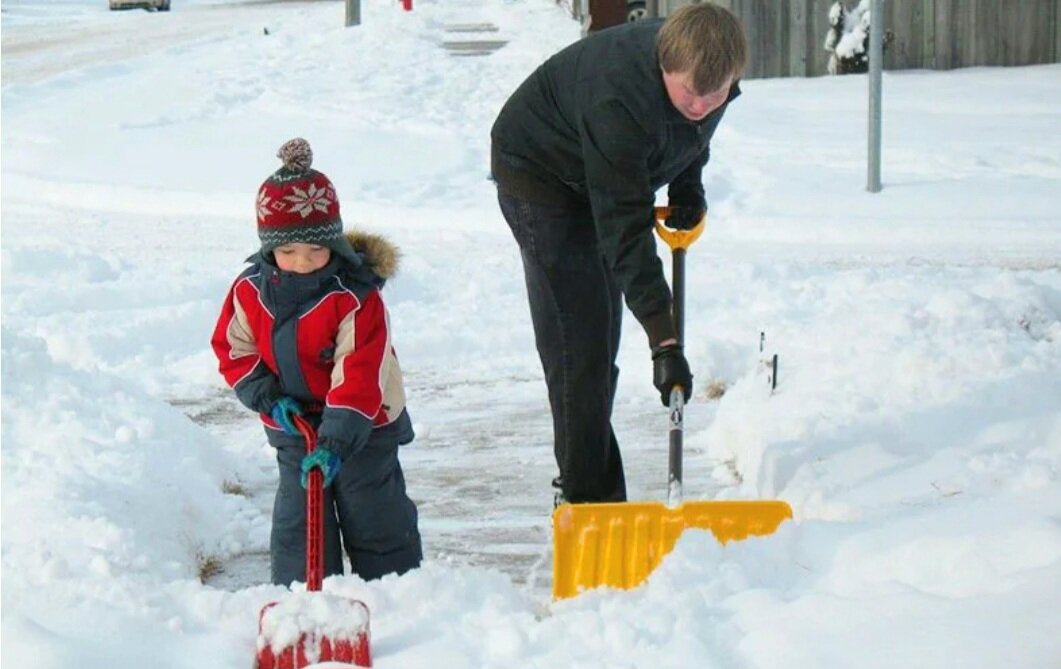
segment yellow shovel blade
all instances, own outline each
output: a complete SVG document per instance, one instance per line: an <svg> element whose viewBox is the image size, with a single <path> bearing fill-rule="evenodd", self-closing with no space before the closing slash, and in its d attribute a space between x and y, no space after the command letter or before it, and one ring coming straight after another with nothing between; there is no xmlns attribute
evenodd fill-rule
<svg viewBox="0 0 1061 669"><path fill-rule="evenodd" d="M553 598L558 599L574 596L583 590L603 586L628 589L638 586L671 550L685 528L708 529L722 542L772 534L784 520L792 517L791 507L784 501L743 501L694 501L671 508L659 502L638 502L562 505L555 509L553 515L554 553Z"/></svg>

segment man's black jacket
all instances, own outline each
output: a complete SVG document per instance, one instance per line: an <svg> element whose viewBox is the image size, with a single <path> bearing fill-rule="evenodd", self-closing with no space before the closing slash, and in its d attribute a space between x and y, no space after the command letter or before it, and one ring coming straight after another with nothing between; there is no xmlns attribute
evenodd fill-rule
<svg viewBox="0 0 1061 669"><path fill-rule="evenodd" d="M653 344L674 334L670 321L671 300L651 231L656 190L669 183L669 204L704 205L701 171L709 158L709 142L729 102L739 95L739 86L734 82L726 103L699 122L688 121L668 100L656 52L656 39L662 20L648 20L604 30L563 49L540 66L506 102L491 131L493 177L502 191L533 202L591 207L602 251L615 274L630 309L642 324Z"/></svg>

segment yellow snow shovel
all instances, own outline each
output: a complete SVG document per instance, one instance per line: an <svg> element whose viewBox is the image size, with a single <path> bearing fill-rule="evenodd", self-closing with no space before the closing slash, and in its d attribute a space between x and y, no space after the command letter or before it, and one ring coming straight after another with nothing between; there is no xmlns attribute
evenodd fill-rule
<svg viewBox="0 0 1061 669"><path fill-rule="evenodd" d="M708 529L722 542L772 534L784 520L792 517L792 510L786 502L778 500L704 501L682 502L682 462L684 395L681 387L674 387L670 397L670 422L668 502L635 502L584 504L561 504L553 512L554 554L553 599L572 597L584 590L602 586L627 589L639 586L672 548L685 528ZM668 207L656 207L656 231L672 250L673 267L672 278L675 328L679 341L684 341L684 287L686 251L703 232L706 216L691 230L673 230L662 225L669 213Z"/></svg>

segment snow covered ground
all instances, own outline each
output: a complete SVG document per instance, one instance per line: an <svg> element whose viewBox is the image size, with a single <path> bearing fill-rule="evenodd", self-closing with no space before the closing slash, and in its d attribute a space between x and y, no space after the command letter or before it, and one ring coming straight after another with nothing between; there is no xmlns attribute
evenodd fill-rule
<svg viewBox="0 0 1061 669"><path fill-rule="evenodd" d="M707 533L689 532L644 586L631 592L594 592L556 604L549 600L550 423L529 323L518 256L488 182L488 129L503 100L539 62L580 34L553 0L418 0L411 14L384 0L362 0L363 26L344 30L342 2L175 2L172 13L108 12L103 0L4 0L2 18L2 662L5 667L248 667L253 653L258 610L287 591L264 583L274 461L254 417L239 409L217 375L208 340L224 291L256 245L251 201L284 139L303 135L315 146L316 165L336 182L347 223L385 234L405 252L400 273L386 290L419 438L402 452L412 495L420 506L427 561L414 573L366 584L351 576L328 580L326 590L363 599L371 609L376 667L785 667L1058 667L1061 661L1061 252L1061 66L886 74L884 192L865 193L865 77L749 81L717 134L705 180L711 210L709 231L689 255L687 350L699 388L687 414L687 498L782 498L797 516L770 537L720 546ZM654 395L643 334L627 317L615 418L633 499L662 499L666 481L666 417ZM444 41L507 40L489 57L453 57ZM760 332L780 361L779 387L770 394L759 350ZM492 33L452 32L454 25L496 25ZM704 393L712 379L729 389L719 401Z"/></svg>

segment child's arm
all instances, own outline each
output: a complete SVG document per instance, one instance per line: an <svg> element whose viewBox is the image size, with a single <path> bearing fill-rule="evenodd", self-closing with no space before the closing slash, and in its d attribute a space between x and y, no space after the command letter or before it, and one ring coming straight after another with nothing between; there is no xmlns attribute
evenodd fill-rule
<svg viewBox="0 0 1061 669"><path fill-rule="evenodd" d="M279 381L262 359L253 335L246 312L239 299L239 288L244 279L240 278L234 285L227 296L210 342L219 361L219 370L228 384L234 389L238 399L250 409L262 413L268 413L281 394Z"/></svg>
<svg viewBox="0 0 1061 669"><path fill-rule="evenodd" d="M321 445L333 450L344 460L357 452L367 443L373 426L373 420L382 407L384 397L385 363L391 352L391 340L388 315L379 290L373 290L366 297L360 308L350 313L341 323L337 337L331 388L328 393L322 422L318 432Z"/></svg>

